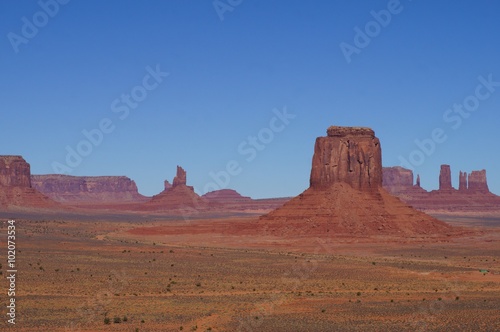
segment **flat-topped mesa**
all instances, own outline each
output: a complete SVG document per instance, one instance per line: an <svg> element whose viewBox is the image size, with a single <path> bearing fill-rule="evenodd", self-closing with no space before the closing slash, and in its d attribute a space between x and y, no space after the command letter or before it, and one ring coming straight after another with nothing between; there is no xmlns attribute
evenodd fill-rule
<svg viewBox="0 0 500 332"><path fill-rule="evenodd" d="M135 182L126 176L75 176L56 174L48 174L44 175L32 175L31 178L33 187L44 194L56 201L67 203L90 203L99 204L121 202L143 201L147 198L139 194L137 186Z"/></svg>
<svg viewBox="0 0 500 332"><path fill-rule="evenodd" d="M186 172L182 167L178 166L177 165L177 170L176 175L173 180L172 187L176 187L180 185L186 185L187 182L186 177L187 179Z"/></svg>
<svg viewBox="0 0 500 332"><path fill-rule="evenodd" d="M439 190L451 190L453 189L452 185L451 176L451 172L450 165L441 165L440 173L439 178Z"/></svg>
<svg viewBox="0 0 500 332"><path fill-rule="evenodd" d="M259 222L265 230L274 235L287 236L291 232L295 234L314 234L318 236L334 237L338 234L353 236L388 235L405 236L446 234L451 229L448 225L412 208L382 188L382 180L383 174L380 142L370 128L329 127L327 137L316 138L309 188L277 209L260 217ZM385 180L407 190L420 191L424 190L413 186L413 173L400 167L388 170Z"/></svg>
<svg viewBox="0 0 500 332"><path fill-rule="evenodd" d="M0 156L0 186L13 187L20 187L31 188L31 180L30 165L25 161L23 157L19 156Z"/></svg>
<svg viewBox="0 0 500 332"><path fill-rule="evenodd" d="M328 137L318 137L316 140L311 172L310 179L310 187L326 189L337 183L345 183L350 185L354 189L362 191L370 191L375 190L382 186L382 166L380 141L375 135L373 130L369 128L359 127L344 127L332 126L327 129Z"/></svg>
<svg viewBox="0 0 500 332"><path fill-rule="evenodd" d="M478 171L473 171L469 174L468 179L468 191L474 193L488 193L490 192L487 184L486 171L485 169Z"/></svg>
<svg viewBox="0 0 500 332"><path fill-rule="evenodd" d="M330 126L327 130L327 135L330 137L345 137L349 136L366 137L374 138L375 137L375 133L374 132L371 128L365 127L350 127L334 126Z"/></svg>
<svg viewBox="0 0 500 332"><path fill-rule="evenodd" d="M409 188L413 187L413 172L400 166L393 167L383 167L383 185L389 192L394 193L403 191ZM417 182L419 183L420 179L417 176Z"/></svg>

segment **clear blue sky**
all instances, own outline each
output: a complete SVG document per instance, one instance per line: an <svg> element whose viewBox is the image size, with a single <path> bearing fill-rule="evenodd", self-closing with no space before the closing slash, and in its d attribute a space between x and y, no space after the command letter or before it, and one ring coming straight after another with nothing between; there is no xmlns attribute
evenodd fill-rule
<svg viewBox="0 0 500 332"><path fill-rule="evenodd" d="M229 186L253 198L297 195L307 188L315 137L324 135L328 125L371 126L382 141L384 166L400 165L400 156L408 159L412 153L424 188L437 188L439 164L451 164L455 187L459 171L486 169L491 190L500 195L500 156L498 152L500 115L500 76L499 1L376 1L220 0L216 9L212 0L130 1L93 1L73 0L56 8L53 0L42 0L46 10L36 1L0 1L0 84L1 90L0 154L20 154L30 163L34 174L54 173L54 162L66 165L67 147L87 153L70 174L75 175L125 175L135 180L141 193L151 196L163 190L163 179L172 180L177 165L181 165L188 171L188 181L201 194L212 180L209 172L219 173L221 183L227 180L220 172L230 167ZM428 143L419 153L415 140L429 140L436 127L448 138L432 147ZM105 134L93 136L97 145L80 142L87 140L82 131L97 129L104 118ZM466 101L472 113L446 113L449 108ZM281 121L272 119L285 109L296 118ZM480 75L486 79L494 82L479 88L480 99L475 97ZM146 75L156 70L161 74L156 80ZM125 98L135 93L138 102Z"/></svg>

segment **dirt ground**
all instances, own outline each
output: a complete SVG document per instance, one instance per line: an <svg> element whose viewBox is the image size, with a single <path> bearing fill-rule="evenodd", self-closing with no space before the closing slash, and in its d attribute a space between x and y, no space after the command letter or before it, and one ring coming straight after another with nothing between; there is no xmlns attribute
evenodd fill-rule
<svg viewBox="0 0 500 332"><path fill-rule="evenodd" d="M488 229L481 227L481 220L460 219L456 224L475 227L459 236L430 236L426 238L368 237L353 238L328 234L312 237L295 237L292 231L277 237L259 226L257 217L239 217L187 220L161 219L90 217L67 217L63 218L35 217L16 219L16 262L18 272L16 282L16 324L13 330L26 331L500 331L500 225L487 220ZM2 241L2 315L1 330L7 330L6 310L8 282L6 278L6 243ZM8 217L2 219L0 234L6 239Z"/></svg>

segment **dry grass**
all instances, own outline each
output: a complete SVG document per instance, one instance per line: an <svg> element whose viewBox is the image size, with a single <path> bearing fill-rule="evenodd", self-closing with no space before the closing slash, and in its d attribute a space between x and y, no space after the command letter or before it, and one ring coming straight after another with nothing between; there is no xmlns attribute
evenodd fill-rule
<svg viewBox="0 0 500 332"><path fill-rule="evenodd" d="M132 222L32 221L18 220L18 280L16 329L22 331L137 331L190 331L425 331L458 330L492 331L500 329L500 251L499 238L496 234L436 243L390 241L382 243L343 241L325 243L314 239L290 239L285 242L263 235L260 242L254 241L258 236L221 236L217 229L217 221L199 221L190 225L196 237L188 232L169 232L140 236L126 231L137 226ZM480 273L478 269L489 269L489 274ZM3 224L1 231L4 235L7 227Z"/></svg>

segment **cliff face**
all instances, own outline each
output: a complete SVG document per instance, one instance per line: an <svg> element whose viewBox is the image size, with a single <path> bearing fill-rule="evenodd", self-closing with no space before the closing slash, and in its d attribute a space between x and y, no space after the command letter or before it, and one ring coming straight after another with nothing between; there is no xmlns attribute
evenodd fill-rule
<svg viewBox="0 0 500 332"><path fill-rule="evenodd" d="M441 165L441 168L439 178L439 190L451 190L453 189L451 179L451 172L450 165Z"/></svg>
<svg viewBox="0 0 500 332"><path fill-rule="evenodd" d="M477 171L473 171L469 174L459 171L459 190L454 189L451 184L451 173L449 165L442 165L439 177L439 183L440 189L428 192L423 189L416 186L411 186L406 183L406 178L403 174L412 173L410 169L399 172L394 172L393 168L384 168L384 188L398 197L403 201L420 210L428 212L441 213L460 213L487 214L491 212L500 211L500 197L489 192L485 170ZM388 177L392 181L385 181Z"/></svg>
<svg viewBox="0 0 500 332"><path fill-rule="evenodd" d="M468 190L469 192L478 193L489 193L489 189L487 184L486 171L487 170L482 170L478 171L473 171L469 174L468 179Z"/></svg>
<svg viewBox="0 0 500 332"><path fill-rule="evenodd" d="M409 188L413 187L413 173L412 171L399 166L394 167L387 167L383 168L383 186L388 192L393 193L400 192ZM418 183L420 179L418 176Z"/></svg>
<svg viewBox="0 0 500 332"><path fill-rule="evenodd" d="M20 156L0 156L0 186L15 186L29 188L31 187L30 172L30 165Z"/></svg>
<svg viewBox="0 0 500 332"><path fill-rule="evenodd" d="M327 132L328 136L317 138L313 157L310 186L306 191L286 203L281 207L261 217L260 222L271 234L287 235L286 232L330 235L345 234L351 236L362 236L384 234L412 235L417 234L443 234L451 229L448 225L410 207L397 198L386 192L382 187L382 167L380 143L371 129L354 127L330 127ZM385 178L399 185L412 183L413 175L396 168ZM400 179L393 174L404 175Z"/></svg>
<svg viewBox="0 0 500 332"><path fill-rule="evenodd" d="M468 176L466 172L459 171L459 191L464 192L466 192L468 189Z"/></svg>
<svg viewBox="0 0 500 332"><path fill-rule="evenodd" d="M186 185L187 181L187 177L186 172L182 167L178 166L177 167L177 171L176 175L173 180L172 187L176 187L180 185Z"/></svg>
<svg viewBox="0 0 500 332"><path fill-rule="evenodd" d="M70 204L75 203L104 204L126 202L138 202L145 201L147 198L139 194L136 184L130 178L123 176L73 176L52 174L50 175L33 175L31 178L32 186L54 200Z"/></svg>
<svg viewBox="0 0 500 332"><path fill-rule="evenodd" d="M148 201L143 204L141 208L144 210L176 210L181 212L184 214L195 214L209 209L209 202L195 193L192 186L187 186L187 175L185 170L181 167L177 165L177 171L171 186L169 182L165 181L165 190L159 194L154 196Z"/></svg>
<svg viewBox="0 0 500 332"><path fill-rule="evenodd" d="M0 156L0 206L4 208L10 208L14 207L19 208L59 208L58 204L31 187L31 182L30 165L20 156Z"/></svg>
<svg viewBox="0 0 500 332"><path fill-rule="evenodd" d="M378 189L382 184L381 150L379 140L375 136L373 130L368 128L350 127L341 127L333 126L328 128L327 133L328 137L320 137L316 139L312 164L310 179L310 187L315 188L327 188L336 183L345 183L358 190L368 191Z"/></svg>

